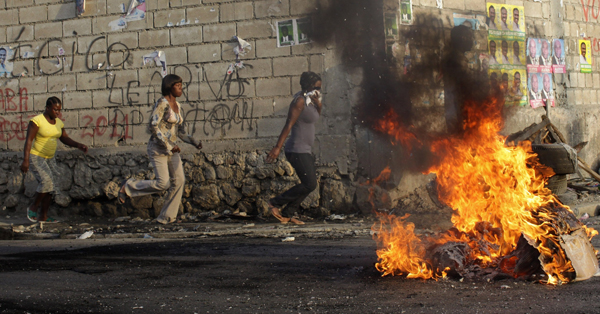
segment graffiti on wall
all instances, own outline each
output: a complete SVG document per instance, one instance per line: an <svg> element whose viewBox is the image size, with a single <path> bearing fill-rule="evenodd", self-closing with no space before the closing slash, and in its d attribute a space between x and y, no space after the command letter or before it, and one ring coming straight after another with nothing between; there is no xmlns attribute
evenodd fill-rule
<svg viewBox="0 0 600 314"><path fill-rule="evenodd" d="M91 63L96 51L105 36L98 36L91 41L85 53L80 54L75 43L70 47L70 56L63 55L46 57L42 55L43 51L51 45L65 46L61 39L53 38L43 43L33 59L34 70L24 66L22 75L13 73L13 78L35 72L42 76L49 76L72 71L75 63L82 60L75 57L83 55L86 69L90 72L96 71L107 78L108 99L107 110L93 110L81 109L79 116L78 134L70 135L82 139L93 138L95 144L133 139L135 126L146 125L154 103L161 97L160 84L162 77L160 70L153 71L147 87L139 80L128 81L125 88L114 86L120 75L117 69L123 69L132 55L128 46L120 41L110 44L103 55L105 62L97 64ZM199 71L197 80L193 77L195 65L176 65L167 67L170 73L179 75L183 80L183 94L179 101L184 104L184 114L191 134L210 136L225 136L234 127L249 131L253 130L254 112L253 103L245 100L246 89L251 83L248 79L240 77L240 71L251 66L238 61L231 64L228 69L223 69L223 77L210 78L205 70ZM24 141L29 119L39 113L34 111L27 88L11 89L13 88L0 88L0 112L7 114L0 116L0 142ZM31 59L29 50L32 45L24 44L14 46L13 62ZM77 127L77 113L67 114L67 127ZM200 83L207 83L210 93L201 99L200 94ZM217 102L208 109L205 101ZM145 131L142 137L142 142L149 136ZM122 56L121 61L114 58L118 54ZM23 143L8 145L14 147ZM196 91L199 95L190 95Z"/></svg>

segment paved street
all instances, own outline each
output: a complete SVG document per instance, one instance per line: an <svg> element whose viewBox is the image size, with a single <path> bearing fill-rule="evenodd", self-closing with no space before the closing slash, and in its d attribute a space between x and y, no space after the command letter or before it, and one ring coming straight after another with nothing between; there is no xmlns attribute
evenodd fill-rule
<svg viewBox="0 0 600 314"><path fill-rule="evenodd" d="M311 313L599 313L598 276L583 282L554 287L535 283L510 280L492 282L426 281L392 277L382 278L373 266L376 261L375 244L369 235L310 238L308 234L297 233L294 241L282 242L285 237L231 236L209 237L205 236L189 239L130 238L126 239L48 240L0 241L3 248L0 258L0 286L4 287L0 299L0 313Z"/></svg>

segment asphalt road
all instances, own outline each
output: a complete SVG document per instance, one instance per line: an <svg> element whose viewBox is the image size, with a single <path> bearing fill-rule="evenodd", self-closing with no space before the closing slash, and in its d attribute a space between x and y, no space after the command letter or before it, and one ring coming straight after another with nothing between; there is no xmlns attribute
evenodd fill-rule
<svg viewBox="0 0 600 314"><path fill-rule="evenodd" d="M599 277L555 287L529 282L510 280L491 282L428 281L391 277L382 278L373 266L376 261L375 244L367 235L334 240L299 238L292 242L284 242L276 238L218 237L167 240L157 239L1 241L0 268L0 313L312 313L600 313Z"/></svg>

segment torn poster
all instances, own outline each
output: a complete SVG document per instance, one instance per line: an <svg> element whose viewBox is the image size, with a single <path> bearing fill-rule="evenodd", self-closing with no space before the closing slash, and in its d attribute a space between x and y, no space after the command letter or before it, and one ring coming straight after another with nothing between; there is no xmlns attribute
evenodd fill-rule
<svg viewBox="0 0 600 314"><path fill-rule="evenodd" d="M156 51L149 54L143 56L143 66L150 63L154 62L156 66L162 67L161 68L161 74L164 78L167 74L167 66L165 53L162 51Z"/></svg>
<svg viewBox="0 0 600 314"><path fill-rule="evenodd" d="M85 1L87 0L76 0L76 11L78 16L83 15L81 14L85 13Z"/></svg>
<svg viewBox="0 0 600 314"><path fill-rule="evenodd" d="M146 16L146 5L145 0L131 0L128 7L125 15L116 20L111 21L108 25L110 26L113 31L121 30L127 27L127 23L134 21L144 20Z"/></svg>
<svg viewBox="0 0 600 314"><path fill-rule="evenodd" d="M312 27L312 23L310 17L305 17L307 18L298 19L296 20L297 28L297 44L304 44L309 43L311 42L310 35Z"/></svg>
<svg viewBox="0 0 600 314"><path fill-rule="evenodd" d="M146 15L146 5L145 0L131 0L129 5L128 8L127 13L123 18L128 22L142 20L144 20Z"/></svg>
<svg viewBox="0 0 600 314"><path fill-rule="evenodd" d="M277 47L282 47L291 46L295 44L294 33L295 35L294 28L294 20L287 20L283 21L277 21L277 39L278 37Z"/></svg>
<svg viewBox="0 0 600 314"><path fill-rule="evenodd" d="M397 15L394 13L385 13L384 23L386 37L391 38L393 38L398 35L397 19Z"/></svg>
<svg viewBox="0 0 600 314"><path fill-rule="evenodd" d="M552 43L553 48L552 53L552 63L553 73L562 74L566 73L565 55L564 48L564 39L553 39L553 45Z"/></svg>
<svg viewBox="0 0 600 314"><path fill-rule="evenodd" d="M578 50L579 54L580 72L582 73L591 73L592 69L591 48L590 40L578 40Z"/></svg>
<svg viewBox="0 0 600 314"><path fill-rule="evenodd" d="M463 25L473 30L479 30L480 28L479 20L477 16L476 15L472 15L453 13L453 17L454 25L455 26Z"/></svg>
<svg viewBox="0 0 600 314"><path fill-rule="evenodd" d="M400 0L400 24L406 25L411 24L412 24L413 20L412 7L412 0Z"/></svg>
<svg viewBox="0 0 600 314"><path fill-rule="evenodd" d="M7 46L0 46L0 77L11 77L12 75L13 67L12 58L13 60L14 51L11 47Z"/></svg>
<svg viewBox="0 0 600 314"><path fill-rule="evenodd" d="M237 57L245 55L251 48L251 45L246 41L236 36L232 37L237 43L237 44L233 49L233 50Z"/></svg>

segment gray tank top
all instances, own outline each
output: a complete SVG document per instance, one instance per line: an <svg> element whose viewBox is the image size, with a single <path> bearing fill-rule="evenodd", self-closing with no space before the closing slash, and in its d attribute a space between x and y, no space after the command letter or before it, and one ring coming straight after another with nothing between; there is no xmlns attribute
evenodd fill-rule
<svg viewBox="0 0 600 314"><path fill-rule="evenodd" d="M311 153L315 137L315 125L319 118L319 113L315 105L311 103L310 105L305 106L296 123L292 126L291 135L286 142L284 151L287 153ZM295 95L290 105L290 107L295 104L299 97L304 97L302 91Z"/></svg>

